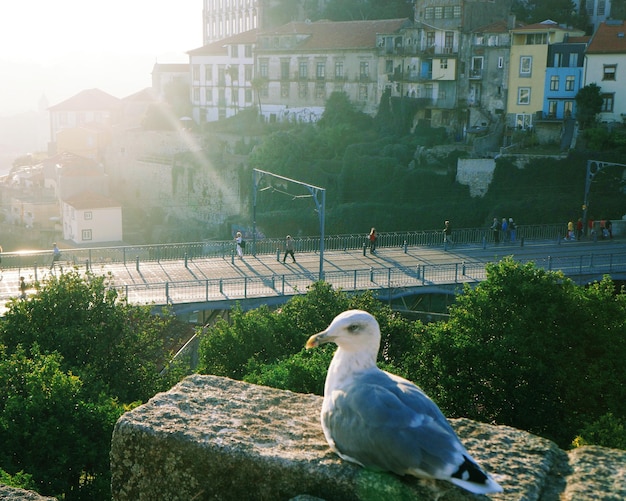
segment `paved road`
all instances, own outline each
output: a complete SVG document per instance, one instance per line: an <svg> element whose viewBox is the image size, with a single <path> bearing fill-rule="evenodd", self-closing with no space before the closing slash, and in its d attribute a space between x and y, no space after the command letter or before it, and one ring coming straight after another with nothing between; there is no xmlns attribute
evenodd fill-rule
<svg viewBox="0 0 626 501"><path fill-rule="evenodd" d="M416 278L422 278L421 284L482 280L484 264L511 255L520 260L533 260L545 268L549 258L555 263L552 269L559 269L559 263L564 262L586 264L603 260L623 264L626 271L626 240L592 242L528 242L523 246L516 244L463 245L452 246L446 250L442 247L379 248L375 255L358 251L327 251L324 255L324 271L327 278L333 285L346 289L398 287L411 283L414 287ZM94 265L91 271L97 274L112 273L116 285L126 290L131 302L164 303L164 289L173 303L201 301L203 296L211 300L221 299L225 301L249 295L272 296L302 292L308 284L316 280L319 272L319 253L296 254L297 263L278 261L275 255L246 256L242 259L234 258L204 258L188 260L186 267L184 260L136 263L115 263ZM46 279L50 272L46 267L37 269L5 270L0 281L0 310L4 310L7 299L18 295L19 275L24 276L27 283ZM459 270L442 275L427 275L428 271L447 269L466 262L468 273L459 279Z"/></svg>

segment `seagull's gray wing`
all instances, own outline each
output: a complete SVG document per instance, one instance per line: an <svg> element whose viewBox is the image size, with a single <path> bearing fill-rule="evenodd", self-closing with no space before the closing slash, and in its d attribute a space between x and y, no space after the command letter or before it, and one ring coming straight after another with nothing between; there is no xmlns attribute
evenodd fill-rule
<svg viewBox="0 0 626 501"><path fill-rule="evenodd" d="M416 386L408 381L390 375L379 370L357 374L349 385L333 393L334 406L322 417L340 453L356 460L366 467L394 472L401 475L409 473L444 478L455 472L467 453L438 407Z"/></svg>

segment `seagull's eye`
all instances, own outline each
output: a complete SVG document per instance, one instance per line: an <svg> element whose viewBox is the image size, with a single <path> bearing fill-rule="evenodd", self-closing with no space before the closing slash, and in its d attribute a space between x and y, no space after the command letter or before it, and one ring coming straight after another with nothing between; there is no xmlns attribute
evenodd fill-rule
<svg viewBox="0 0 626 501"><path fill-rule="evenodd" d="M349 332L354 333L358 331L359 329L359 325L357 324L350 324L348 327Z"/></svg>

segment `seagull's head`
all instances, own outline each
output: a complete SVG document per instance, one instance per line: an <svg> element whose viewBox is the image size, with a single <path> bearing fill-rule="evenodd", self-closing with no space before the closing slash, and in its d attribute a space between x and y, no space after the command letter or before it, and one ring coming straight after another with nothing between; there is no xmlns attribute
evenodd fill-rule
<svg viewBox="0 0 626 501"><path fill-rule="evenodd" d="M380 343L380 330L379 325L373 315L361 310L348 310L336 316L328 327L324 330L310 337L305 345L307 349L313 348L326 343L332 342L336 344L343 350L355 352L358 351L373 351L375 355L378 351Z"/></svg>

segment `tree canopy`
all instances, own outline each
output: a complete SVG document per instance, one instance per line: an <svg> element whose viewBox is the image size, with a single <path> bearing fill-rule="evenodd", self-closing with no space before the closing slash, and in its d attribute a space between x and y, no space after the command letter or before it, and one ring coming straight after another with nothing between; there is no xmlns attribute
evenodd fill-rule
<svg viewBox="0 0 626 501"><path fill-rule="evenodd" d="M36 293L25 300L15 299L8 303L8 310L0 324L0 468L10 477L27 474L37 492L70 500L105 499L110 497L109 453L111 434L117 418L127 409L170 387L182 374L173 367L162 377L160 371L170 359L169 346L176 331L184 332L186 328L165 312L163 316L152 315L150 308L129 305L118 295L111 276L82 275L77 271L70 271L36 284Z"/></svg>

